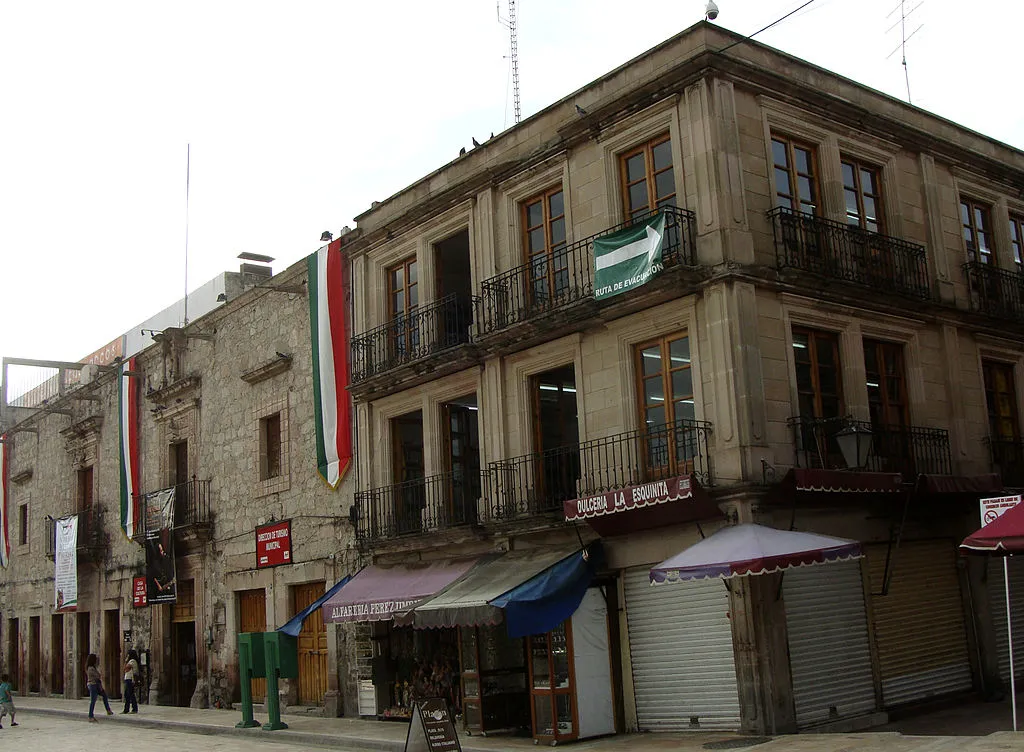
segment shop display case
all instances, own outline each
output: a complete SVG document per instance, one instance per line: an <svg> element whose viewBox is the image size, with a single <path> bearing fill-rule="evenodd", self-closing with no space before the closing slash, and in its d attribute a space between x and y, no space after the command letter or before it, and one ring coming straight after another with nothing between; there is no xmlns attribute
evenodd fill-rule
<svg viewBox="0 0 1024 752"><path fill-rule="evenodd" d="M507 638L503 625L498 626L462 627L460 633L461 674L464 712L463 723L465 729L472 734L515 733L529 730L530 719L525 649L524 640Z"/></svg>

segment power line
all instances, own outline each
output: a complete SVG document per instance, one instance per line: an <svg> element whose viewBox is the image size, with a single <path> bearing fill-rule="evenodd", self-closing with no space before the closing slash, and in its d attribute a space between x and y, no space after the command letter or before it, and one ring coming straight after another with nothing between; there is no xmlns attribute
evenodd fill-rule
<svg viewBox="0 0 1024 752"><path fill-rule="evenodd" d="M735 46L751 39L755 36L769 29L788 18L796 13L812 4L816 0L807 0L803 4L771 23L755 32L724 47L716 51L719 53L725 52Z"/></svg>

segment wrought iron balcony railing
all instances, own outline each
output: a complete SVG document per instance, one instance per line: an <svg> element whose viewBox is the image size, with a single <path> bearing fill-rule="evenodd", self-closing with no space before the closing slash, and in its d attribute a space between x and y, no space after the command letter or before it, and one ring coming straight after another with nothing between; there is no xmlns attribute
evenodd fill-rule
<svg viewBox="0 0 1024 752"><path fill-rule="evenodd" d="M77 544L77 553L80 558L92 556L103 547L105 540L102 529L99 511L95 506L76 513L78 517ZM48 516L45 521L46 549L46 555L52 559L56 554L56 542L57 520Z"/></svg>
<svg viewBox="0 0 1024 752"><path fill-rule="evenodd" d="M356 538L367 541L389 539L477 523L477 512L482 486L481 474L446 473L355 493Z"/></svg>
<svg viewBox="0 0 1024 752"><path fill-rule="evenodd" d="M157 493L173 488L174 492L174 530L181 530L209 525L212 521L210 507L210 502L212 479L201 480L194 476L190 480L152 493ZM136 526L136 540L142 540L147 533L146 526L150 516L147 512L147 505L152 494L141 494L136 496L141 517L140 524Z"/></svg>
<svg viewBox="0 0 1024 752"><path fill-rule="evenodd" d="M989 447L991 459L992 471L1000 475L1005 487L1010 488L1024 488L1024 439L999 439L989 438L985 440Z"/></svg>
<svg viewBox="0 0 1024 752"><path fill-rule="evenodd" d="M456 346L470 342L473 311L473 299L450 294L432 303L417 307L412 313L394 319L385 324L352 339L352 381L356 383L388 372L394 369L437 354Z"/></svg>
<svg viewBox="0 0 1024 752"><path fill-rule="evenodd" d="M593 241L652 217L650 212L558 249L553 253L516 267L488 279L482 283L482 294L478 302L478 326L481 334L490 334L542 315L571 306L593 296ZM666 268L679 265L693 266L695 262L695 216L693 212L673 207L662 207L666 217L666 231L662 254L663 263Z"/></svg>
<svg viewBox="0 0 1024 752"><path fill-rule="evenodd" d="M671 424L660 424L545 452L491 463L488 468L489 483L488 514L490 520L496 521L555 512L561 514L564 500L691 473L705 486L711 483L708 440L712 424L693 420L682 420Z"/></svg>
<svg viewBox="0 0 1024 752"><path fill-rule="evenodd" d="M871 433L871 444L866 463L862 469L875 472L900 473L909 481L919 474L952 475L951 451L948 431L944 429L894 425L879 425L847 418L813 418L793 417L789 422L793 428L796 450L796 466L801 467L833 469L853 469L846 463L835 435L846 428L854 427Z"/></svg>
<svg viewBox="0 0 1024 752"><path fill-rule="evenodd" d="M1024 274L1000 269L988 264L977 262L970 262L963 266L968 287L971 310L983 313L996 318L1019 321L1024 321Z"/></svg>
<svg viewBox="0 0 1024 752"><path fill-rule="evenodd" d="M896 238L872 232L854 226L779 207L768 212L772 220L778 268L794 268L826 277L922 300L930 299L931 295L925 249L921 246Z"/></svg>

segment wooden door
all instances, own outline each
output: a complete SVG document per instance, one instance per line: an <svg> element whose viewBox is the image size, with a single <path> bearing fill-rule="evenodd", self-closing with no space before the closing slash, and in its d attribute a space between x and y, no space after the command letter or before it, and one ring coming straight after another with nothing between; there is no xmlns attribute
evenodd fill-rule
<svg viewBox="0 0 1024 752"><path fill-rule="evenodd" d="M298 699L300 704L313 705L320 705L327 690L327 643L326 630L320 609L315 609L305 620L297 640L298 658ZM321 581L297 586L293 589L293 613L297 614L322 596L325 591L325 583Z"/></svg>
<svg viewBox="0 0 1024 752"><path fill-rule="evenodd" d="M89 612L77 612L75 635L77 652L75 669L75 673L78 684L80 697L88 696L86 672L86 663L90 650L90 617Z"/></svg>
<svg viewBox="0 0 1024 752"><path fill-rule="evenodd" d="M120 612L116 609L104 611L103 659L102 666L102 674L104 687L111 698L120 698L122 691L122 674L120 619Z"/></svg>
<svg viewBox="0 0 1024 752"><path fill-rule="evenodd" d="M198 676L195 612L195 579L179 581L177 589L177 599L171 608L171 616L173 640L171 665L174 672L173 691L175 704L181 707L189 706L197 684Z"/></svg>
<svg viewBox="0 0 1024 752"><path fill-rule="evenodd" d="M256 589L238 592L240 633L266 632L266 591L262 589ZM253 702L264 702L266 695L266 678L253 678L251 682L251 693Z"/></svg>
<svg viewBox="0 0 1024 752"><path fill-rule="evenodd" d="M63 694L65 690L64 675L65 652L64 645L64 614L54 614L51 618L50 678L50 694Z"/></svg>
<svg viewBox="0 0 1024 752"><path fill-rule="evenodd" d="M41 681L41 616L31 616L29 624L28 669L27 681L29 692L40 693Z"/></svg>

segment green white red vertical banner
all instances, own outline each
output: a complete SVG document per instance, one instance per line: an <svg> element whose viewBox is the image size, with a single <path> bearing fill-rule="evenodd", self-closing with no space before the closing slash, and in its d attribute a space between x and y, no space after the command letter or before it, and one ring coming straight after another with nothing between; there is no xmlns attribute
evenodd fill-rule
<svg viewBox="0 0 1024 752"><path fill-rule="evenodd" d="M352 458L351 405L348 393L349 377L346 284L340 238L310 254L307 260L314 389L314 402L318 472L331 489L336 488L347 471Z"/></svg>
<svg viewBox="0 0 1024 752"><path fill-rule="evenodd" d="M0 436L0 566L5 568L9 565L10 549L10 543L8 531L9 468L9 449L8 438L6 434Z"/></svg>
<svg viewBox="0 0 1024 752"><path fill-rule="evenodd" d="M120 438L119 446L120 464L120 518L121 526L127 537L132 538L140 531L139 496L139 440L138 436L139 424L138 406L139 378L128 373L135 370L136 360L134 357L121 364L119 380L119 416Z"/></svg>

